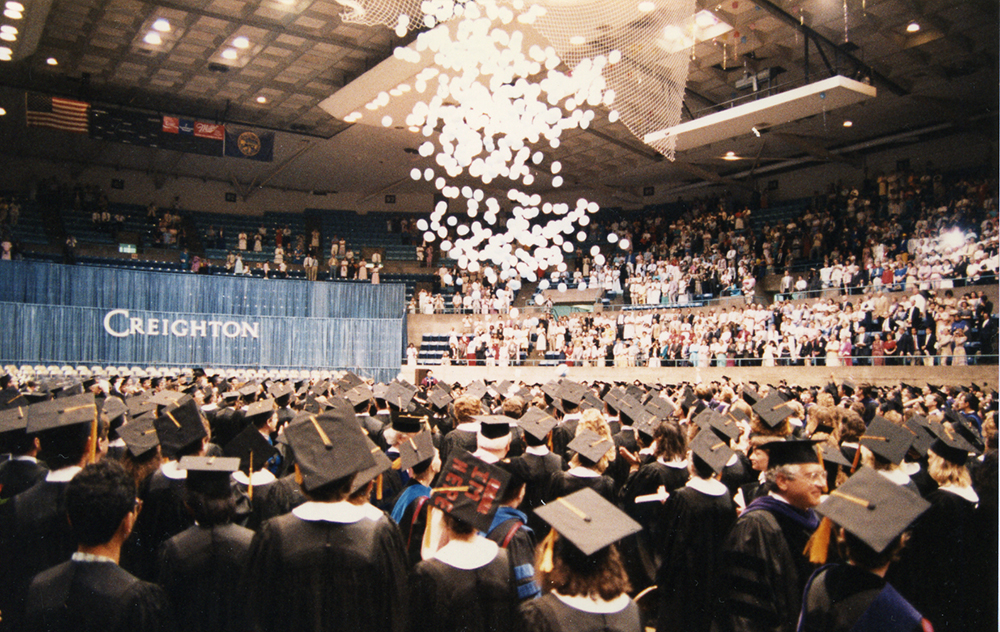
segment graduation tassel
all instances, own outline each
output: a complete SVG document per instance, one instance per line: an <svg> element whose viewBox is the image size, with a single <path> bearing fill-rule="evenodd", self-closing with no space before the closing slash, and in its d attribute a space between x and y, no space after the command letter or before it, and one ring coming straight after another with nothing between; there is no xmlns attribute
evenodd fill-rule
<svg viewBox="0 0 1000 632"><path fill-rule="evenodd" d="M250 454L250 461L248 467L248 500L252 502L253 498L252 468L253 460L253 452L251 449Z"/></svg>
<svg viewBox="0 0 1000 632"><path fill-rule="evenodd" d="M859 442L853 461L851 470L851 474L855 473L859 465L861 454L861 447Z"/></svg>
<svg viewBox="0 0 1000 632"><path fill-rule="evenodd" d="M377 478L376 489L376 497L380 502L383 498L383 475L379 474Z"/></svg>
<svg viewBox="0 0 1000 632"><path fill-rule="evenodd" d="M553 549L556 536L555 530L551 530L542 543L542 551L538 568L539 572L546 573L552 572L553 568Z"/></svg>
<svg viewBox="0 0 1000 632"><path fill-rule="evenodd" d="M95 405L95 413L91 425L89 449L88 459L88 463L95 463L97 460L98 426L98 417Z"/></svg>
<svg viewBox="0 0 1000 632"><path fill-rule="evenodd" d="M810 562L814 564L826 564L832 528L833 524L830 518L824 517L821 521L818 527L807 543L803 554L808 556Z"/></svg>

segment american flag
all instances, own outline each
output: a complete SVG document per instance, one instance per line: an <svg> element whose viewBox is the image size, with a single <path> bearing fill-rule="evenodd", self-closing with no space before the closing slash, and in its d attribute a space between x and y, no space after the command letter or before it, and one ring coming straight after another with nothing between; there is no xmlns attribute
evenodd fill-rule
<svg viewBox="0 0 1000 632"><path fill-rule="evenodd" d="M69 132L88 133L88 113L90 105L84 102L29 92L26 96L26 126L45 127Z"/></svg>

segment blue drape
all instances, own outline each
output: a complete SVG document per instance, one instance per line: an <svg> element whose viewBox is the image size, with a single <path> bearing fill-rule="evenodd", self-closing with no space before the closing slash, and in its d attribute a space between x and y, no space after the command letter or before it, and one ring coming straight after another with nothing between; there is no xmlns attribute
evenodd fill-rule
<svg viewBox="0 0 1000 632"><path fill-rule="evenodd" d="M404 302L406 288L401 284L376 285L266 280L160 273L28 262L4 262L0 267L0 359L3 363L231 367L275 369L350 369L384 382L398 375L405 338ZM138 319L143 334L130 330L130 319ZM155 335L150 335L150 320L155 321Z"/></svg>

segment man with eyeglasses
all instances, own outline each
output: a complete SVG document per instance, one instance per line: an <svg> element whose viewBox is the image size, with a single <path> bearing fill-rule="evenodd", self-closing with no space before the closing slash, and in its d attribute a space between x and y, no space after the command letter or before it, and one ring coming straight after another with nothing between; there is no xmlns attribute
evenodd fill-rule
<svg viewBox="0 0 1000 632"><path fill-rule="evenodd" d="M723 576L719 582L721 607L716 614L713 629L722 632L790 632L795 629L805 584L815 568L803 554L806 544L820 522L814 511L826 489L826 472L817 454L816 441L775 441L761 446L770 455L766 475L769 491L748 505L727 538L722 557Z"/></svg>

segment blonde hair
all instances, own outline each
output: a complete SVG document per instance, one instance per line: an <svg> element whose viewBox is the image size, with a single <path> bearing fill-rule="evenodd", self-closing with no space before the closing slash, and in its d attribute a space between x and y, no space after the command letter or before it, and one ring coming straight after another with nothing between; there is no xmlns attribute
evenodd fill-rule
<svg viewBox="0 0 1000 632"><path fill-rule="evenodd" d="M961 487L971 487L971 476L968 470L964 465L960 465L950 462L934 452L931 448L928 451L928 473L935 482L940 486L950 485Z"/></svg>
<svg viewBox="0 0 1000 632"><path fill-rule="evenodd" d="M591 408L583 412L580 420L577 425L576 432L577 437L584 431L589 430L599 435L602 440L607 440L615 444L609 426L603 414L600 410ZM615 458L617 449L612 449L605 454L595 465L593 469L603 474L607 467ZM574 454L570 461L571 467L576 467L581 465L578 454Z"/></svg>
<svg viewBox="0 0 1000 632"><path fill-rule="evenodd" d="M481 414L481 407L480 400L474 398L470 396L462 396L454 401L454 412L457 424L469 421L475 415Z"/></svg>
<svg viewBox="0 0 1000 632"><path fill-rule="evenodd" d="M817 394L815 404L828 407L833 407L837 404L834 398L829 392L823 391Z"/></svg>

